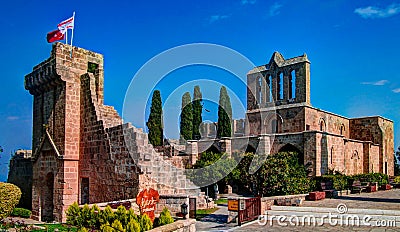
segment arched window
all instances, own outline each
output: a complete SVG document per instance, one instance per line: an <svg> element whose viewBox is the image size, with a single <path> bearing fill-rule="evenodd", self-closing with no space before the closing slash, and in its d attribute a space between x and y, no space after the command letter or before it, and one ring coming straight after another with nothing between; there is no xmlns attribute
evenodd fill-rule
<svg viewBox="0 0 400 232"><path fill-rule="evenodd" d="M274 120L271 120L271 132L273 133L277 133L278 131L278 124L276 119L272 119Z"/></svg>
<svg viewBox="0 0 400 232"><path fill-rule="evenodd" d="M257 101L261 109L262 98L263 90L262 80L262 77L258 77L258 80L257 85L258 83L257 90Z"/></svg>
<svg viewBox="0 0 400 232"><path fill-rule="evenodd" d="M289 98L291 99L295 99L296 97L296 71L294 70L292 70L291 75L290 83L291 85L290 94Z"/></svg>
<svg viewBox="0 0 400 232"><path fill-rule="evenodd" d="M269 85L269 89L267 91L269 92L267 93L269 96L269 102L273 102L273 97L272 93L271 89L272 91L271 85L272 81L272 77L273 76L269 75L268 79L269 83L268 81Z"/></svg>
<svg viewBox="0 0 400 232"><path fill-rule="evenodd" d="M340 135L344 135L343 134L345 130L345 126L342 124L340 127Z"/></svg>
<svg viewBox="0 0 400 232"><path fill-rule="evenodd" d="M282 100L284 96L282 95L284 95L283 80L284 80L283 73L281 72L278 77L279 77L278 82L279 80L278 84L279 88L278 96L279 95L278 99L281 100Z"/></svg>
<svg viewBox="0 0 400 232"><path fill-rule="evenodd" d="M321 118L320 123L320 131L321 131L325 132L326 130L326 125L324 119Z"/></svg>

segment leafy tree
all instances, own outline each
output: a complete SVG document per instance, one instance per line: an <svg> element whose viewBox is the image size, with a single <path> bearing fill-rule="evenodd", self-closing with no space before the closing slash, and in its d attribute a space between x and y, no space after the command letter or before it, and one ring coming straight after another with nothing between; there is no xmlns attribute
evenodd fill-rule
<svg viewBox="0 0 400 232"><path fill-rule="evenodd" d="M181 138L186 140L190 140L192 139L193 131L193 106L191 101L191 97L189 92L186 92L182 97L182 107L180 123L180 132Z"/></svg>
<svg viewBox="0 0 400 232"><path fill-rule="evenodd" d="M230 181L238 183L242 188L246 189L256 195L265 195L270 196L294 194L298 194L307 192L314 188L312 181L307 178L306 170L303 165L300 164L298 160L298 155L294 153L281 152L273 155L269 155L264 163L261 164L259 169L254 174L250 174L250 166L254 159L260 161L263 159L257 159L256 155L250 153L245 155L235 169L231 177Z"/></svg>
<svg viewBox="0 0 400 232"><path fill-rule="evenodd" d="M223 85L220 90L220 94L218 112L217 138L226 137L230 137L232 133L231 123L232 121L232 109L231 105L230 98L225 87Z"/></svg>
<svg viewBox="0 0 400 232"><path fill-rule="evenodd" d="M211 180L219 180L225 182L229 180L231 171L234 170L237 163L234 159L230 158L228 154L215 153L211 152L203 152L200 158L193 167L193 169L186 170L187 176L198 186L209 186Z"/></svg>
<svg viewBox="0 0 400 232"><path fill-rule="evenodd" d="M159 90L155 90L153 93L150 111L150 114L148 120L146 124L149 130L149 142L154 146L162 146L163 144L163 124L162 119L163 115L162 110L162 104L161 95Z"/></svg>
<svg viewBox="0 0 400 232"><path fill-rule="evenodd" d="M195 86L194 88L193 103L193 131L192 138L197 140L201 138L200 129L200 125L202 122L202 112L203 108L202 103L202 94L199 86Z"/></svg>
<svg viewBox="0 0 400 232"><path fill-rule="evenodd" d="M400 175L400 164L399 166L400 158L400 146L399 146L397 151L395 152L394 163L394 172L395 176Z"/></svg>

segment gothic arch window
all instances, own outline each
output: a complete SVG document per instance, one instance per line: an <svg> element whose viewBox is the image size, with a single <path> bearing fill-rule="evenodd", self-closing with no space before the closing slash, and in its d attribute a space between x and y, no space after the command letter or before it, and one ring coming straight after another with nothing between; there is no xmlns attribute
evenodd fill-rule
<svg viewBox="0 0 400 232"><path fill-rule="evenodd" d="M280 133L282 132L282 128L283 120L282 116L276 113L274 113L265 119L264 123L265 127L264 127L265 129L263 133L268 133L266 134L273 133Z"/></svg>
<svg viewBox="0 0 400 232"><path fill-rule="evenodd" d="M267 91L269 92L267 93L269 96L269 102L273 102L273 97L272 93L271 89L272 90L271 86L272 80L272 75L269 75L268 79L269 87Z"/></svg>
<svg viewBox="0 0 400 232"><path fill-rule="evenodd" d="M296 97L296 71L294 70L291 71L290 80L290 87L289 87L290 89L289 96L290 94L289 98L291 99L295 99Z"/></svg>
<svg viewBox="0 0 400 232"><path fill-rule="evenodd" d="M320 131L321 131L325 132L326 130L326 124L324 119L322 118L321 117L319 125L320 127Z"/></svg>
<svg viewBox="0 0 400 232"><path fill-rule="evenodd" d="M278 99L281 100L282 100L284 96L283 97L284 93L283 82L284 79L283 72L280 72L278 75L277 86L278 84L278 92L277 90L278 95Z"/></svg>
<svg viewBox="0 0 400 232"><path fill-rule="evenodd" d="M263 89L262 81L262 77L258 77L257 80L257 101L259 106L261 106L262 101Z"/></svg>
<svg viewBox="0 0 400 232"><path fill-rule="evenodd" d="M344 124L341 124L340 129L340 135L343 135L345 131L345 127Z"/></svg>

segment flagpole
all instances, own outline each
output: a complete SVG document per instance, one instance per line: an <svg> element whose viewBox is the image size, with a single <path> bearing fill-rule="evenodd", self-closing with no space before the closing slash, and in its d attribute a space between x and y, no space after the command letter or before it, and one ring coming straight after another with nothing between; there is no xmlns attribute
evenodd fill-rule
<svg viewBox="0 0 400 232"><path fill-rule="evenodd" d="M71 41L71 58L72 56L72 52L73 38L74 33L75 21L75 10L73 13L73 21L74 23L72 28Z"/></svg>

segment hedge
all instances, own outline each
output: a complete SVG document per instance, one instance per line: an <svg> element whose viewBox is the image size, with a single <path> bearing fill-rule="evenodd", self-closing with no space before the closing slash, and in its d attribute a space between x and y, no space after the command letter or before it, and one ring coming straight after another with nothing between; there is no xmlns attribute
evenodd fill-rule
<svg viewBox="0 0 400 232"><path fill-rule="evenodd" d="M18 203L21 197L21 191L16 185L8 183L4 183L0 182L0 220L10 215L13 210Z"/></svg>
<svg viewBox="0 0 400 232"><path fill-rule="evenodd" d="M14 208L14 209L11 214L13 216L25 218L30 218L31 214L31 211L27 209L21 208Z"/></svg>

